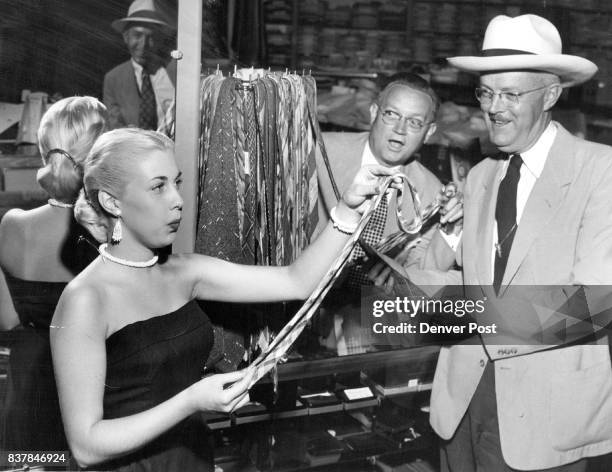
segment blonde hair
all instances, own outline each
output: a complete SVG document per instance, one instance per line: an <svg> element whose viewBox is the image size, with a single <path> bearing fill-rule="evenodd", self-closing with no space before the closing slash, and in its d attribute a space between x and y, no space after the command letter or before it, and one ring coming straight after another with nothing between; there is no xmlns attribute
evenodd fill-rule
<svg viewBox="0 0 612 472"><path fill-rule="evenodd" d="M70 203L74 202L82 186L82 165L88 153L95 141L107 128L108 113L106 107L95 98L86 96L82 97L75 96L63 99L53 104L42 117L38 132L38 140L40 153L43 158L43 167L38 171L37 179L42 188L53 198Z"/></svg>
<svg viewBox="0 0 612 472"><path fill-rule="evenodd" d="M135 163L153 151L172 151L174 147L174 142L162 133L134 128L122 128L104 133L95 143L91 149L84 164L83 190L79 196L74 208L75 218L100 242L107 242L112 216L103 209L98 199L99 192L104 191L117 198L121 197Z"/></svg>

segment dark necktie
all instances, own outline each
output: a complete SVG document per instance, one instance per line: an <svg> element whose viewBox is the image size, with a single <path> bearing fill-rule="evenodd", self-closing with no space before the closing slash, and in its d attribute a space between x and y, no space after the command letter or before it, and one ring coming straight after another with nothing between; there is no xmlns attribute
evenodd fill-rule
<svg viewBox="0 0 612 472"><path fill-rule="evenodd" d="M140 100L139 113L139 127L144 129L153 130L157 129L157 110L155 97L149 74L144 68L142 71L142 79Z"/></svg>
<svg viewBox="0 0 612 472"><path fill-rule="evenodd" d="M378 244L381 240L383 236L387 218L388 206L388 196L384 195L378 206L374 212L368 224L360 237L371 246ZM366 273L362 269L362 265L358 264L350 267L346 285L353 290L359 290L362 285L372 285L372 281L368 278ZM351 256L351 260L356 260L363 257L366 254L360 245L356 245Z"/></svg>
<svg viewBox="0 0 612 472"><path fill-rule="evenodd" d="M517 196L517 188L520 177L520 169L523 162L520 154L513 154L510 159L506 174L500 184L498 192L495 215L497 223L497 241L495 255L494 276L493 285L497 293L499 291L507 264L509 254L517 227L517 210L516 206Z"/></svg>

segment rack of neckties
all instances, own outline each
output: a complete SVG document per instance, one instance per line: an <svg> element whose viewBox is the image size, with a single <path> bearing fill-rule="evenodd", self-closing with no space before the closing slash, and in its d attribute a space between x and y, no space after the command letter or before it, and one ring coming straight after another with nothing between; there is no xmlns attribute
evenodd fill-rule
<svg viewBox="0 0 612 472"><path fill-rule="evenodd" d="M219 71L203 76L201 80L200 98L201 120L195 252L214 256L237 263L264 265L285 265L291 263L308 243L317 223L317 202L318 194L315 146L322 145L316 117L316 82L312 76L250 69L241 69L228 76ZM213 351L223 352L227 369L235 368L240 361L242 334L251 335L251 342L247 342L247 349L254 350L258 331L269 332L263 326L282 326L286 319L285 306L234 306L220 308L243 320L236 323L239 327L217 329ZM228 346L239 346L228 354Z"/></svg>
<svg viewBox="0 0 612 472"><path fill-rule="evenodd" d="M236 262L263 265L281 265L291 263L308 243L317 222L317 171L315 163L316 84L313 76L248 69L242 69L227 77L217 71L201 80L201 126L196 251Z"/></svg>

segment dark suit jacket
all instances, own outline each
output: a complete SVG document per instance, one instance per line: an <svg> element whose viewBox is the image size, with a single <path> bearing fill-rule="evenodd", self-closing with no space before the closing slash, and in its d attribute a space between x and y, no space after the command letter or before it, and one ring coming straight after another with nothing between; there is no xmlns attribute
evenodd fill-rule
<svg viewBox="0 0 612 472"><path fill-rule="evenodd" d="M109 112L109 127L112 129L129 126L139 126L139 121L138 117L140 102L140 96L132 63L128 60L112 69L105 75L103 89L103 101ZM166 67L170 79L176 88L176 61L172 60Z"/></svg>

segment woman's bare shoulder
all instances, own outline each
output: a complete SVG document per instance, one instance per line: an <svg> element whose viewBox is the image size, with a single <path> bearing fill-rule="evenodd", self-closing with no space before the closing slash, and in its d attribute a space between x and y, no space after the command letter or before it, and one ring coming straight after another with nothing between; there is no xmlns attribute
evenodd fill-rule
<svg viewBox="0 0 612 472"><path fill-rule="evenodd" d="M27 211L20 209L15 208L10 210L4 214L0 221L0 234L7 237L21 231L25 221L27 218Z"/></svg>
<svg viewBox="0 0 612 472"><path fill-rule="evenodd" d="M6 212L0 221L0 231L14 230L29 225L34 224L38 218L40 218L47 214L47 206L42 206L27 210L18 208L14 208Z"/></svg>
<svg viewBox="0 0 612 472"><path fill-rule="evenodd" d="M25 224L26 218L26 211L19 209L11 209L4 215L0 221L0 262L4 266L10 266L16 255L23 253L23 245L28 232L26 230L27 225Z"/></svg>
<svg viewBox="0 0 612 472"><path fill-rule="evenodd" d="M48 211L48 207L42 206L37 208L26 210L14 208L10 210L4 215L0 221L0 239L5 247L9 246L12 251L23 251L23 248L30 244L43 244L58 234L63 234L68 227L64 219L58 218Z"/></svg>
<svg viewBox="0 0 612 472"><path fill-rule="evenodd" d="M83 328L97 330L102 329L106 330L106 321L103 316L104 312L104 304L108 296L104 282L96 278L96 272L88 271L89 267L68 283L61 296L56 309L53 319L53 325L58 326L79 326Z"/></svg>

